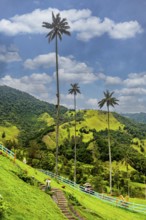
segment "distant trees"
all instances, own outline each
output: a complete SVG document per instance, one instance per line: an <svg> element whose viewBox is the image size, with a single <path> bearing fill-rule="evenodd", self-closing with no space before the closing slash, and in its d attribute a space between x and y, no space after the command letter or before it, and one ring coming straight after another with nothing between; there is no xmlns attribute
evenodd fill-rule
<svg viewBox="0 0 146 220"><path fill-rule="evenodd" d="M109 176L110 186L110 192L112 195L112 166L111 151L110 133L110 113L109 108L110 106L115 107L113 106L117 105L119 100L118 100L114 97L113 96L114 92L109 92L107 89L104 93L104 97L100 102L99 100L98 104L101 109L105 104L107 107L107 112L108 120L107 118L108 126L108 140L109 156L109 168L110 172Z"/></svg>
<svg viewBox="0 0 146 220"><path fill-rule="evenodd" d="M74 103L75 117L75 129L74 144L74 181L76 184L76 97L77 93L80 93L80 89L77 83L73 84L71 84L71 89L69 89L69 94L73 94L74 96Z"/></svg>
<svg viewBox="0 0 146 220"><path fill-rule="evenodd" d="M57 112L56 130L56 175L58 175L58 154L59 136L59 119L60 101L60 97L59 80L59 73L58 68L59 70L58 63L58 37L61 41L62 40L62 36L63 34L70 35L70 32L67 30L70 29L70 28L66 19L66 18L61 19L60 13L59 13L55 16L53 12L52 13L52 23L44 22L43 22L42 26L48 29L50 29L50 32L45 36L48 37L49 44L53 39L55 39L55 43L56 59L56 78L57 94L56 92L57 100L57 106L56 104Z"/></svg>

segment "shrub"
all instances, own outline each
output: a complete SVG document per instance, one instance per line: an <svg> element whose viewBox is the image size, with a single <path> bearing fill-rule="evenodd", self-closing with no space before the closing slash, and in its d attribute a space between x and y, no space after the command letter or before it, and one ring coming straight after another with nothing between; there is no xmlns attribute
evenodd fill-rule
<svg viewBox="0 0 146 220"><path fill-rule="evenodd" d="M7 208L6 203L5 203L3 198L0 194L0 217L2 217L2 216L6 210Z"/></svg>
<svg viewBox="0 0 146 220"><path fill-rule="evenodd" d="M66 193L67 195L67 197L70 203L75 206L81 206L81 205L77 199L78 198L74 197L71 193Z"/></svg>
<svg viewBox="0 0 146 220"><path fill-rule="evenodd" d="M21 172L17 174L19 178L25 182L30 184L31 185L38 185L38 183L36 179L32 176L28 176L27 173L27 171L21 171Z"/></svg>

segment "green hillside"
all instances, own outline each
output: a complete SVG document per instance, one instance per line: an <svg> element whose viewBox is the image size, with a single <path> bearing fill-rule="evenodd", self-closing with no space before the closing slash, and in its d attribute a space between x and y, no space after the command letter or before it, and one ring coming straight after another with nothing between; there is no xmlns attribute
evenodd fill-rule
<svg viewBox="0 0 146 220"><path fill-rule="evenodd" d="M17 160L16 159L16 163L4 156L0 155L0 165L1 169L0 176L0 193L4 200L5 211L1 217L2 220L19 220L17 219L26 220L37 220L41 219L46 220L55 220L53 219L61 220L66 219L63 215L60 210L50 196L44 192L39 189L36 183L36 180L43 183L46 176L30 167ZM100 220L98 219L107 220L124 220L122 219L131 220L144 220L146 217L145 215L131 212L124 209L118 208L101 201L85 193L83 193L74 189L68 185L64 184L65 188L63 190L66 195L72 195L73 200L74 208L84 219L89 220ZM35 181L34 184L25 182L22 178L22 172L24 175L24 170L27 177L33 177ZM57 187L61 189L63 183L58 183L52 179L51 184L52 187ZM142 204L145 201L139 200Z"/></svg>
<svg viewBox="0 0 146 220"><path fill-rule="evenodd" d="M135 122L146 123L146 113L142 112L138 113L126 113L122 114L123 116L131 119L137 121Z"/></svg>
<svg viewBox="0 0 146 220"><path fill-rule="evenodd" d="M48 117L52 117L55 118L56 113L56 109L55 105L47 103L48 102L41 101L26 93L6 86L0 86L0 132L5 132L5 139L8 140L15 141L23 146L27 145L28 143L28 139L30 139L36 135L40 130L45 128L51 125L53 121L48 121ZM67 110L65 107L61 106L61 114L64 114ZM16 126L13 129L12 126ZM14 145L15 143L11 143ZM2 139L1 137L0 140Z"/></svg>
<svg viewBox="0 0 146 220"><path fill-rule="evenodd" d="M0 176L0 194L3 196L6 208L4 217L0 219L9 220L19 220L17 219L26 220L31 220L29 219L35 220L42 219L42 215L44 220L53 219L51 220L56 219L61 220L65 219L56 205L51 198L47 194L43 192L37 187L25 182L20 178L24 171L27 172L28 177L29 176L33 176L37 179L42 182L44 182L45 177L46 176L42 174L35 171L28 166L21 164L18 160L15 164L7 158L0 155L0 165L1 169ZM23 171L22 169L23 166Z"/></svg>
<svg viewBox="0 0 146 220"><path fill-rule="evenodd" d="M56 106L39 100L26 93L4 86L0 86L0 142L6 147L15 151L17 158L21 160L25 157L28 164L36 168L41 168L55 172L56 137L56 129L55 124L56 110ZM113 192L115 195L128 194L132 197L145 197L146 167L146 124L137 123L112 111L110 114L110 130L111 140L112 162L113 170L112 174L113 184ZM107 112L96 110L78 110L76 118L77 120L76 132L77 140L77 183L82 184L86 182L92 183L94 189L100 192L109 192L109 163L107 129ZM60 122L59 151L58 161L59 165L58 170L60 174L66 176L71 180L73 180L74 170L74 128L75 123L74 118L74 111L61 106Z"/></svg>

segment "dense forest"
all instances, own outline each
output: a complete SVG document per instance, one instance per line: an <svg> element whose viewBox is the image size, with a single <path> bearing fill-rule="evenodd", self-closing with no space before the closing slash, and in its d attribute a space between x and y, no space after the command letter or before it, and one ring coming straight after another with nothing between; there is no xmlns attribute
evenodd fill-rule
<svg viewBox="0 0 146 220"><path fill-rule="evenodd" d="M55 126L56 106L37 99L26 93L4 86L0 86L0 136L1 143L10 149L14 150L18 158L22 160L25 157L28 164L34 167L46 169L54 171L55 163ZM146 178L146 160L145 156L146 148L146 124L137 122L117 113L110 113L111 123L110 133L111 137L112 160L113 166L112 172L113 186L113 190L116 195L122 193L140 197L144 196L144 190ZM108 162L109 158L108 154L107 121L107 112L96 110L79 110L76 115L77 127L77 183L83 184L87 181L93 185L94 189L100 192L107 192L109 183L109 171ZM61 106L60 129L59 152L59 173L73 180L74 152L74 111Z"/></svg>

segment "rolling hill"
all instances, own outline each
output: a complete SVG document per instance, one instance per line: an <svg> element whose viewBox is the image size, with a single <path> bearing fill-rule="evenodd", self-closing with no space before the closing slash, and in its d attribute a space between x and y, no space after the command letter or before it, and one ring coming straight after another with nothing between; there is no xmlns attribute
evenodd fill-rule
<svg viewBox="0 0 146 220"><path fill-rule="evenodd" d="M55 119L56 107L53 105L39 100L33 97L28 94L2 85L0 88L0 140L2 144L10 149L14 150L18 158L21 160L25 157L28 164L34 167L39 168L54 170L55 162L55 151L56 147L55 140ZM146 162L145 158L146 146L146 124L142 123L137 123L116 113L110 112L110 127L113 168L113 190L116 195L130 193L130 196L145 197L145 192L144 187L146 172ZM107 112L96 110L77 110L77 125L76 129L77 137L77 182L81 184L85 183L86 181L91 182L94 188L95 189L100 192L108 192L109 178L108 152L107 127ZM74 111L61 106L59 148L59 173L70 178L72 181L74 170Z"/></svg>

